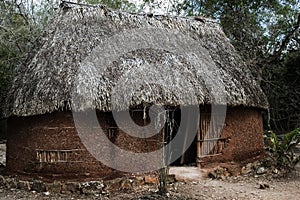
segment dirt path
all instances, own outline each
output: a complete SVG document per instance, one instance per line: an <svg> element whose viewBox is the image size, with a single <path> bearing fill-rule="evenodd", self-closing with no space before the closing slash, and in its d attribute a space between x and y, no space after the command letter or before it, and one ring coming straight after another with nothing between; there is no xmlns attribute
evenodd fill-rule
<svg viewBox="0 0 300 200"><path fill-rule="evenodd" d="M121 192L112 194L94 195L90 196L71 194L61 194L39 193L27 192L19 190L9 190L2 188L0 190L0 200L27 199L105 199L113 199L117 200L126 199L183 199L228 199L235 200L251 199L255 200L260 199L275 200L279 199L298 200L300 199L300 169L298 168L297 172L293 172L290 176L276 179L270 179L267 177L261 176L256 178L247 176L231 177L224 180L218 180L206 179L196 182L197 181L178 182L170 185L167 197L163 197L156 194L157 187L153 186L145 186L137 188L133 191ZM270 188L263 189L259 189L261 183L268 185Z"/></svg>
<svg viewBox="0 0 300 200"><path fill-rule="evenodd" d="M9 200L22 199L26 200L31 199L47 199L60 200L69 199L73 200L94 199L112 199L116 200L131 199L137 200L172 199L176 199L180 200L187 199L203 199L207 200L211 199L234 200L232 199L241 200L248 199L259 200L259 199L274 200L280 199L281 200L300 200L300 165L298 165L295 171L285 177L277 178L267 175L262 175L258 176L254 175L249 175L233 177L227 177L222 180L217 180L198 178L201 176L196 173L197 169L187 172L186 170L180 171L180 174L187 173L188 178L180 180L182 182L177 182L169 185L169 193L164 197L157 194L157 186L142 186L132 191L124 191L111 194L99 194L87 196L86 195L70 194L60 194L42 193L28 192L20 190L10 190L0 187L0 200ZM5 164L5 145L0 144L0 162ZM264 189L259 189L261 184L267 187Z"/></svg>
<svg viewBox="0 0 300 200"><path fill-rule="evenodd" d="M286 199L293 200L291 199L300 200L300 177L298 172L297 177L291 178L286 178L275 180L268 180L264 178L240 177L236 179L233 178L229 180L220 181L218 180L205 180L198 183L194 183L184 184L180 187L179 187L178 191L187 194L184 196L190 197L194 199L253 199L270 199L268 200ZM263 189L259 189L260 184L267 184L270 188Z"/></svg>

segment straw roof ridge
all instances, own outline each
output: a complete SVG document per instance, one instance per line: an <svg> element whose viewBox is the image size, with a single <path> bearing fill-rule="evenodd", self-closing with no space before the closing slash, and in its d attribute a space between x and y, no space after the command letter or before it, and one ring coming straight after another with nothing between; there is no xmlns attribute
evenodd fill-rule
<svg viewBox="0 0 300 200"><path fill-rule="evenodd" d="M242 105L267 109L268 103L264 94L251 75L250 71L229 41L219 24L208 18L203 22L190 17L150 16L143 14L135 14L111 10L103 6L95 7L80 6L66 9L60 9L45 33L38 51L29 63L20 68L16 75L8 98L3 108L3 116L28 116L49 113L60 110L70 110L79 111L94 108L104 111L110 111L113 107L119 109L125 109L127 105L134 106L146 102L164 105L182 105L211 103L219 98L224 93L227 104L233 106ZM134 33L135 30L146 30L142 35L151 37L148 42L146 38L136 43L146 44L133 49L126 47L127 40L112 43L111 41L124 32ZM109 54L109 50L121 51L120 55L106 65L99 65L98 61L103 62L102 50ZM200 51L196 56L184 53L187 49L176 50L185 45ZM160 38L152 35L152 31L160 34L159 30L167 32L166 36L162 35L163 40L161 46L157 45ZM178 35L177 44L172 46L173 39L166 40L174 31ZM132 38L139 40L139 35L132 34ZM179 41L181 37L189 40ZM122 53L121 49L130 49ZM209 77L216 73L216 77ZM212 96L211 91L217 93ZM165 44L169 48L164 48Z"/></svg>

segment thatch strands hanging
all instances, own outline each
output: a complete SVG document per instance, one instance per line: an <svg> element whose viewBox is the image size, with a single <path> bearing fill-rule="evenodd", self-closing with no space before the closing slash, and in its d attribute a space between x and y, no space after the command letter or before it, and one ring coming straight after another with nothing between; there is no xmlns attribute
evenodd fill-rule
<svg viewBox="0 0 300 200"><path fill-rule="evenodd" d="M202 69L200 65L195 71L186 57L159 47L147 49L142 46L134 51L125 53L112 62L107 66L87 66L82 76L78 78L78 72L83 70L81 65L97 46L107 39L121 32L135 28L149 28L175 30L193 39L195 43L208 52L207 58L200 58L213 61L224 84L227 104L235 106L242 105L263 108L267 108L268 104L265 96L250 74L249 70L226 37L219 24L207 18L204 23L193 18L186 18L163 16L148 17L147 15L133 14L117 11L113 11L101 6L97 7L82 6L66 9L61 9L51 24L45 32L40 49L30 62L23 65L17 72L10 95L3 109L4 118L14 115L19 116L26 116L42 114L64 109L74 110L97 109L104 111L112 110L111 101L112 88L115 87L121 77L128 77L127 83L134 85L135 81L140 79L144 76L153 76L153 82L156 78L173 82L174 87L180 90L184 90L186 86L185 81L192 85L197 97L197 102L188 101L189 96L180 96L155 84L147 84L138 86L133 90L124 91L122 99L130 99L130 107L146 102L167 105L189 104L194 103L201 104L210 103L209 91L202 77L210 68ZM72 95L74 91L78 93L77 97L82 99L79 106L72 103ZM80 83L93 86L89 89L77 88L76 80L80 80ZM133 69L138 69L145 74L137 73L131 77L128 73ZM186 80L177 79L175 74L169 74L170 68Z"/></svg>

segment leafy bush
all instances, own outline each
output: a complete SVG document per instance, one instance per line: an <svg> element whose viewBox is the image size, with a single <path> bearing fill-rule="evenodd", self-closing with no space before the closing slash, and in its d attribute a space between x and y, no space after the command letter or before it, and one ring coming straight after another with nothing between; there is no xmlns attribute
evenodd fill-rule
<svg viewBox="0 0 300 200"><path fill-rule="evenodd" d="M266 150L274 165L279 168L289 169L289 170L294 168L296 164L300 161L300 155L295 155L295 153L294 152L297 146L300 142L300 130L299 128L292 131L290 132L285 134L282 138L271 131L269 131L269 133L266 137Z"/></svg>

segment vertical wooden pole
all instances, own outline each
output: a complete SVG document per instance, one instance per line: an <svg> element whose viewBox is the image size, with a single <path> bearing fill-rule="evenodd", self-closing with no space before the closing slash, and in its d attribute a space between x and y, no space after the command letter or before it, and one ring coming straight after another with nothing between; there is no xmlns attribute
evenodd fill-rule
<svg viewBox="0 0 300 200"><path fill-rule="evenodd" d="M200 163L201 149L201 143L200 145L201 135L200 129L198 126L197 135L197 157L196 159L197 167L200 167Z"/></svg>
<svg viewBox="0 0 300 200"><path fill-rule="evenodd" d="M170 134L166 131L166 127L165 126L162 130L162 149L163 150L162 157L162 165L160 169L159 170L159 193L165 195L167 192L167 178L168 174L167 169L168 166L166 166L166 159L165 144L166 134ZM167 114L167 118L169 118L169 114Z"/></svg>
<svg viewBox="0 0 300 200"><path fill-rule="evenodd" d="M198 122L197 137L196 141L197 149L197 156L196 161L197 167L201 167L200 163L201 151L201 128L203 127L202 122L201 111L198 116ZM200 108L199 106L199 110L200 112Z"/></svg>

